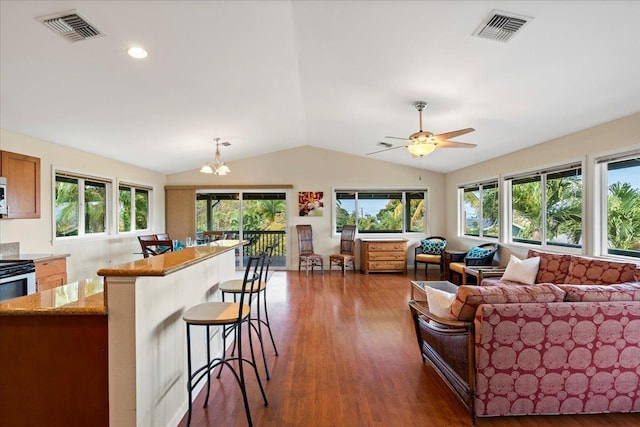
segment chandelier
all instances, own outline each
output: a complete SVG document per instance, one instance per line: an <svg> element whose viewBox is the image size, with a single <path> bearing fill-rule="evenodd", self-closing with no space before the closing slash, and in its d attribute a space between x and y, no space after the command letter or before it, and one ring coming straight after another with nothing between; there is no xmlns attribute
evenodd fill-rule
<svg viewBox="0 0 640 427"><path fill-rule="evenodd" d="M200 170L201 173L205 173L219 175L226 175L231 172L229 167L221 160L220 151L219 153L220 138L214 138L216 145L215 159L213 163L207 162ZM226 146L231 145L227 142L224 142L221 144Z"/></svg>

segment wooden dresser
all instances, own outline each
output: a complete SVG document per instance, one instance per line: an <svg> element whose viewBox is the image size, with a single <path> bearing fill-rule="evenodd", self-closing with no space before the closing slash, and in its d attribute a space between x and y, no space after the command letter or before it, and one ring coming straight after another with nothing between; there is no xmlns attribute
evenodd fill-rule
<svg viewBox="0 0 640 427"><path fill-rule="evenodd" d="M407 266L406 262L407 244L407 239L360 239L361 255L360 259L361 267L361 271L366 274L373 272L402 272L406 273Z"/></svg>

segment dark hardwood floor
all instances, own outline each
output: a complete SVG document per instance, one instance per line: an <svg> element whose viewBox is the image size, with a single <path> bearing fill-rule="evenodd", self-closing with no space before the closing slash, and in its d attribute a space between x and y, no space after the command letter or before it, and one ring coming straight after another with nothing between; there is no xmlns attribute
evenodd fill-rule
<svg viewBox="0 0 640 427"><path fill-rule="evenodd" d="M429 427L472 426L471 417L429 364L422 363L407 302L410 296L410 281L415 279L414 274L364 274L349 272L344 276L336 270L322 275L316 272L307 276L296 271L276 271L268 284L269 313L279 353L275 357L269 342L265 346L272 379L264 382L269 404L264 407L254 376L247 376L249 401L255 426L414 426ZM202 407L205 392L200 393L194 404L192 426L246 426L246 419L239 388L227 369L219 381L213 377L208 409ZM640 426L640 414L618 414L611 415L510 417L477 419L476 425L481 427L550 426L575 427ZM438 270L432 267L429 271L429 280L439 280ZM417 276L424 281L424 269ZM180 425L186 426L186 416Z"/></svg>

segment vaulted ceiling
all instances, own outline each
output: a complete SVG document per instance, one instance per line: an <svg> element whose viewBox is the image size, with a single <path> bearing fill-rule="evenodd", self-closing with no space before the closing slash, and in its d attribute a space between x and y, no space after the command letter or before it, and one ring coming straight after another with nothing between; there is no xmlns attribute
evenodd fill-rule
<svg viewBox="0 0 640 427"><path fill-rule="evenodd" d="M413 159L404 148L374 155L376 159L443 172L451 171L640 111L640 1L237 1L1 1L0 6L0 127L167 173L199 168L205 160L213 160L215 136L233 144L222 149L222 157L227 162L303 145L310 145L362 156L380 149L377 142L403 143L384 136L405 137L418 130L418 114L411 103L421 99L431 104L424 112L424 129L437 134L471 126L477 131L453 140L477 144L475 149L439 149L429 156ZM71 44L45 26L35 18L75 9L105 35ZM473 32L495 9L534 18L506 43L474 37ZM143 46L150 54L145 60L134 60L125 53L131 45Z"/></svg>

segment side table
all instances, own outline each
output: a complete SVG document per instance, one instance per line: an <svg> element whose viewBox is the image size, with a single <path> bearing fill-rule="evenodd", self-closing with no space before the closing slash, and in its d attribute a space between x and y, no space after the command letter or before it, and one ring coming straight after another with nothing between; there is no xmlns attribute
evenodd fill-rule
<svg viewBox="0 0 640 427"><path fill-rule="evenodd" d="M466 285L467 281L467 275L475 277L477 285L480 285L484 278L493 277L501 277L505 271L505 267L493 266L464 266L464 273L466 273L462 275L462 285Z"/></svg>

